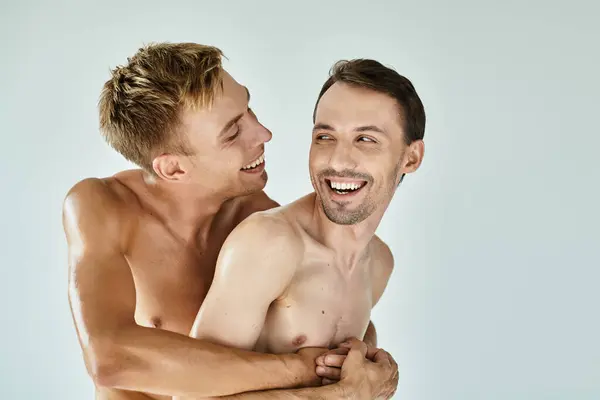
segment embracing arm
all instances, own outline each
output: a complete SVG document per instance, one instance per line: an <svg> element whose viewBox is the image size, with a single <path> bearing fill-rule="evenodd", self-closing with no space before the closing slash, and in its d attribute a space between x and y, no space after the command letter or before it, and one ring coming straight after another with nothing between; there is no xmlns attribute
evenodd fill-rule
<svg viewBox="0 0 600 400"><path fill-rule="evenodd" d="M79 340L83 350L86 366L96 385L118 389L174 396L221 396L248 391L297 386L313 378L314 371L310 371L298 355L271 355L230 348L167 331L138 326L134 319L136 296L133 278L124 254L128 225L123 204L102 180L90 179L81 182L70 191L64 203L63 222L69 250L69 301Z"/></svg>
<svg viewBox="0 0 600 400"><path fill-rule="evenodd" d="M313 388L312 387L297 389L274 390L244 393L223 397L219 397L218 400L248 400L271 399L294 400L305 400L342 399L348 398L345 391L339 383Z"/></svg>

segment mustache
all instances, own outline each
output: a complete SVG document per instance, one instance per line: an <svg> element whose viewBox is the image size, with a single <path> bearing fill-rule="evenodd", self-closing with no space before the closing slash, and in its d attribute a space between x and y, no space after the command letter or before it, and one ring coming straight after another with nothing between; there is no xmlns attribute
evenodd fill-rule
<svg viewBox="0 0 600 400"><path fill-rule="evenodd" d="M373 182L373 177L369 174L357 172L352 170L347 170L337 171L332 168L328 168L317 173L319 178L324 178L325 176L330 177L347 178L359 180L363 180L369 182Z"/></svg>

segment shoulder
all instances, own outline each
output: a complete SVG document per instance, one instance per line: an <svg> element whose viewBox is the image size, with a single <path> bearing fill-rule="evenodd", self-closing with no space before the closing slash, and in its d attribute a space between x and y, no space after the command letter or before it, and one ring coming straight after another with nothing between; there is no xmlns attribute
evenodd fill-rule
<svg viewBox="0 0 600 400"><path fill-rule="evenodd" d="M70 188L65 197L63 204L63 212L76 216L87 215L96 215L100 214L103 217L108 217L123 210L126 205L130 204L135 197L132 192L115 178L87 178L78 182Z"/></svg>
<svg viewBox="0 0 600 400"><path fill-rule="evenodd" d="M220 258L242 260L246 259L260 260L260 266L266 268L271 264L291 267L297 264L302 254L303 244L297 229L283 214L274 209L254 213L248 217L235 228L227 238L221 251Z"/></svg>
<svg viewBox="0 0 600 400"><path fill-rule="evenodd" d="M371 246L371 276L373 300L373 305L377 304L386 288L391 275L394 269L394 258L389 246L378 237L375 235L370 244Z"/></svg>
<svg viewBox="0 0 600 400"><path fill-rule="evenodd" d="M255 213L268 210L279 207L278 203L270 198L263 190L243 197L239 199L236 213L237 217L236 219L236 223L239 223L249 216Z"/></svg>
<svg viewBox="0 0 600 400"><path fill-rule="evenodd" d="M389 246L385 242L375 235L371 242L373 259L376 261L374 266L378 269L380 269L384 272L391 273L394 267L394 257Z"/></svg>
<svg viewBox="0 0 600 400"><path fill-rule="evenodd" d="M260 243L263 247L267 246L272 248L271 244L277 244L289 248L300 244L298 232L293 223L277 208L263 211L256 212L246 218L232 231L229 238L233 238L236 242L242 240L247 243L257 244Z"/></svg>
<svg viewBox="0 0 600 400"><path fill-rule="evenodd" d="M127 205L131 203L132 194L117 180L113 178L86 178L73 185L67 193L64 199L62 210L63 225L69 244L86 244L78 242L103 240L107 242L113 242L121 238L121 234L128 220L126 216Z"/></svg>

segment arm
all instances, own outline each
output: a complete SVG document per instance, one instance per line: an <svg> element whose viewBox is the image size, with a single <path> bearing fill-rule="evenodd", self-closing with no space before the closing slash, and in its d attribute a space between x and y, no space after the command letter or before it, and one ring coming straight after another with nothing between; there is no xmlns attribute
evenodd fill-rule
<svg viewBox="0 0 600 400"><path fill-rule="evenodd" d="M235 241L224 247L221 253L231 252L228 264L218 263L216 277L223 281L212 286L213 294L209 293L196 321L194 335L201 337L207 336L212 340L218 340L218 334L213 331L214 327L224 323L223 319L232 319L231 324L235 323L235 316L247 310L254 310L252 320L237 326L242 332L233 332L227 327L222 328L221 340L226 340L228 344L247 346L254 342L258 334L247 333L252 330L245 327L253 326L260 320L261 330L264 318L265 309L275 297L272 288L265 288L264 283L252 289L248 298L244 297L237 300L225 300L225 307L223 300L229 293L243 290L242 284L251 280L253 273L262 276L269 276L280 267L280 260L294 261L299 250L291 248L287 243L278 238L289 238L294 232L286 232L276 227L264 228L263 232L269 232L276 242L269 243L269 249L265 254L263 246L260 259L255 259L256 249L264 240L258 230L248 229L245 235L240 235L241 229L229 238L238 236L239 242ZM356 394L363 384L351 390L343 390L348 387L347 383L335 383L321 387L290 390L276 390L245 393L218 398L222 400L287 399L338 399L349 398L351 393L354 398L371 398L370 395ZM388 248L381 241L382 247L378 247L376 262L377 268L373 270L373 302L377 303L386 286L393 267L393 260ZM374 325L370 322L365 335L365 343L370 347L376 347L376 333ZM219 272L220 267L240 276L240 280L224 277ZM282 282L276 277L269 285L277 285L276 294L282 291L283 287L273 282ZM210 313L211 317L201 316L203 312L209 314L208 307L213 308L214 314ZM230 247L236 247L239 254L235 255ZM238 263L239 267L235 268L231 265ZM247 309L243 308L245 304L250 304ZM258 268L249 269L250 265ZM246 341L244 337L252 337ZM209 298L212 303L206 303Z"/></svg>
<svg viewBox="0 0 600 400"><path fill-rule="evenodd" d="M337 384L333 384L315 388L290 389L286 390L272 390L268 391L252 392L218 398L218 400L252 400L271 399L294 400L312 400L335 399L344 399L348 398L345 393L341 385Z"/></svg>
<svg viewBox="0 0 600 400"><path fill-rule="evenodd" d="M283 295L291 280L301 256L302 249L299 242L295 240L296 234L286 221L267 215L252 215L243 222L229 235L222 248L218 258L213 281L198 314L190 335L195 338L208 340L214 343L250 350L254 348L263 328L268 309L272 302ZM324 390L316 389L302 389L298 390L249 392L220 398L225 399L283 398L323 398L311 396L320 396L335 390L328 388Z"/></svg>
<svg viewBox="0 0 600 400"><path fill-rule="evenodd" d="M248 391L297 386L312 378L314 373L297 355L270 355L229 348L163 330L140 327L134 320L136 296L132 274L124 256L129 226L124 204L102 180L90 179L81 182L70 191L64 203L63 222L69 250L69 302L88 371L98 386L168 395L203 396L220 396Z"/></svg>
<svg viewBox="0 0 600 400"><path fill-rule="evenodd" d="M291 226L285 221L271 215L254 214L243 221L229 236L223 245L218 258L213 281L200 309L190 335L195 338L202 339L228 346L250 350L254 348L263 328L267 312L272 302L283 295L293 276L301 256L301 243L296 240L296 235Z"/></svg>

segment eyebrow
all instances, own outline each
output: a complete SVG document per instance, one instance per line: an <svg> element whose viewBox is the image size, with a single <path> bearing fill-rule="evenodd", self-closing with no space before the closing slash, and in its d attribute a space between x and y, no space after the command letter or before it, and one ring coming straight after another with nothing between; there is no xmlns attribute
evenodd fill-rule
<svg viewBox="0 0 600 400"><path fill-rule="evenodd" d="M238 114L228 121L222 129L218 136L219 138L223 136L228 130L242 118L245 113L246 112L241 112L243 113ZM247 95L247 101L249 104L251 98L250 93L247 87L243 86L246 91Z"/></svg>
<svg viewBox="0 0 600 400"><path fill-rule="evenodd" d="M369 131L376 132L383 134L387 134L384 130L374 125L367 125L365 126L360 126L353 129L354 132L365 132ZM323 123L316 123L313 128L313 132L319 130L329 130L334 131L335 129L330 125Z"/></svg>

